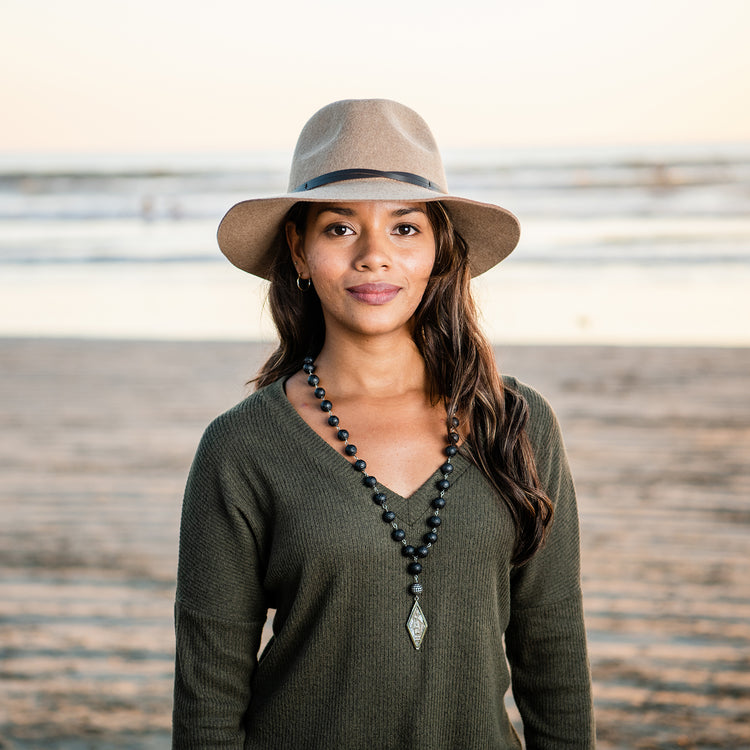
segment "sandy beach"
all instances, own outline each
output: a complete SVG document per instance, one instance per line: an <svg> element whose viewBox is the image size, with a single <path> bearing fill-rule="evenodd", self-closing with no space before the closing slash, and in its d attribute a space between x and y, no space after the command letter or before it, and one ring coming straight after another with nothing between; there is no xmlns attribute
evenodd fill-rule
<svg viewBox="0 0 750 750"><path fill-rule="evenodd" d="M165 749L169 747L173 648L172 607L181 495L189 465L203 429L213 417L240 399L268 344L0 339L0 748L7 750ZM534 385L548 397L560 417L578 489L582 524L584 594L601 750L750 748L750 348L694 348L498 346L500 368Z"/></svg>

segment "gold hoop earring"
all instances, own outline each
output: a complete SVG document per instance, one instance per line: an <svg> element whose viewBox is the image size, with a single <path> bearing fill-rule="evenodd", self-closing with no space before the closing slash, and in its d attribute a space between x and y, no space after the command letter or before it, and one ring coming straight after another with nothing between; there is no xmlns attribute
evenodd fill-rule
<svg viewBox="0 0 750 750"><path fill-rule="evenodd" d="M298 289L302 292L307 292L310 288L312 286L312 282L310 278L302 278L299 273L296 281L296 285ZM306 282L303 286L302 282Z"/></svg>

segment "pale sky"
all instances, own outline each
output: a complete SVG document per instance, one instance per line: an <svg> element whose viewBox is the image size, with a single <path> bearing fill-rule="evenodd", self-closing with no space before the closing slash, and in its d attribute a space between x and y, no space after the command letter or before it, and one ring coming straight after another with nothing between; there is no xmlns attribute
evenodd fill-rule
<svg viewBox="0 0 750 750"><path fill-rule="evenodd" d="M39 151L247 151L269 148L291 149L304 122L320 106L340 98L385 97L402 101L426 117L442 148L470 146L525 146L750 141L750 0L636 0L614 3L603 0L456 0L300 1L170 0L3 0L0 30L0 152Z"/></svg>

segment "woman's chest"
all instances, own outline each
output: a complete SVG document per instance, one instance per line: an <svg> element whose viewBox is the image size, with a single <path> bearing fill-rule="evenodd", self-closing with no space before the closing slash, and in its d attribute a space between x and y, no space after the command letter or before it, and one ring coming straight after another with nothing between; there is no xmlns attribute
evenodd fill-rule
<svg viewBox="0 0 750 750"><path fill-rule="evenodd" d="M408 585L407 567L410 560L404 553L404 546L422 547L432 538L427 556L422 560L424 581L437 577L468 575L481 578L507 577L514 540L513 522L505 505L478 470L461 456L456 457L450 487L443 492L444 506L439 509L440 526L433 526L436 513L435 500L442 494L436 483L443 476L436 472L407 499L384 487L378 488L386 496L385 509L373 500L374 491L364 486L361 475L343 458L332 456L335 461L321 461L317 467L303 460L298 467L289 466L293 479L273 499L273 520L266 539L267 559L266 584L269 589L294 587L305 581L334 583L355 578L394 576ZM403 540L394 535L396 528L404 532Z"/></svg>
<svg viewBox="0 0 750 750"><path fill-rule="evenodd" d="M401 401L375 400L360 403L343 399L340 410L334 407L334 425L329 423L329 414L313 408L303 409L302 415L307 423L329 447L352 462L358 459L364 461L366 473L375 476L378 482L404 497L412 496L446 460L445 450L449 442L445 411L442 405L421 404L407 399Z"/></svg>

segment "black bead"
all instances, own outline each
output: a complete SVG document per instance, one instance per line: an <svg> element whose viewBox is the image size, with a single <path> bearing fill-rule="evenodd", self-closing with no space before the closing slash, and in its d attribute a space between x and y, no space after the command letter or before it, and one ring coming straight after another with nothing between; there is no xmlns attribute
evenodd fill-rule
<svg viewBox="0 0 750 750"><path fill-rule="evenodd" d="M446 474L450 474L454 469L453 465L449 462L445 462L440 468L441 473Z"/></svg>
<svg viewBox="0 0 750 750"><path fill-rule="evenodd" d="M457 417L454 416L451 421L451 423L454 428L458 427L460 423Z"/></svg>
<svg viewBox="0 0 750 750"><path fill-rule="evenodd" d="M437 541L438 537L435 532L428 532L423 535L423 539L426 544L432 544L434 545Z"/></svg>
<svg viewBox="0 0 750 750"><path fill-rule="evenodd" d="M416 549L416 555L421 558L422 558L426 557L429 553L429 549L427 546L423 545Z"/></svg>
<svg viewBox="0 0 750 750"><path fill-rule="evenodd" d="M312 364L314 363L314 359L312 357L308 356L306 356L303 360L304 363L307 364Z"/></svg>
<svg viewBox="0 0 750 750"><path fill-rule="evenodd" d="M451 457L455 456L458 452L458 448L454 445L448 445L445 450L446 455L447 455Z"/></svg>
<svg viewBox="0 0 750 750"><path fill-rule="evenodd" d="M459 434L451 431L450 436L450 440L454 443L455 443L459 442L460 438Z"/></svg>
<svg viewBox="0 0 750 750"><path fill-rule="evenodd" d="M352 444L349 444L345 446L344 451L346 455L351 456L352 456L356 455L357 451L357 450L356 446Z"/></svg>
<svg viewBox="0 0 750 750"><path fill-rule="evenodd" d="M364 471L366 468L366 463L365 461L361 459L357 459L353 464L354 468L358 471ZM374 486L374 482L373 485L367 485L370 486Z"/></svg>
<svg viewBox="0 0 750 750"><path fill-rule="evenodd" d="M405 537L405 532L401 529L394 529L391 534L393 540L398 542L402 541Z"/></svg>
<svg viewBox="0 0 750 750"><path fill-rule="evenodd" d="M402 547L402 554L406 557L411 558L415 556L416 552L415 548L411 545L406 545Z"/></svg>
<svg viewBox="0 0 750 750"><path fill-rule="evenodd" d="M388 510L383 512L382 517L383 521L387 523L390 523L394 521L396 517L396 514L392 511Z"/></svg>
<svg viewBox="0 0 750 750"><path fill-rule="evenodd" d="M325 390L321 387L317 387L314 391L314 396L319 399L323 399L325 396Z"/></svg>
<svg viewBox="0 0 750 750"><path fill-rule="evenodd" d="M322 411L330 412L331 411L333 406L331 402L325 399L320 402L320 407Z"/></svg>
<svg viewBox="0 0 750 750"><path fill-rule="evenodd" d="M419 575L422 571L422 565L417 562L411 562L407 567L409 574L414 575Z"/></svg>
<svg viewBox="0 0 750 750"><path fill-rule="evenodd" d="M446 503L445 498L441 497L437 497L433 499L431 504L433 508L437 509L441 509L445 507Z"/></svg>
<svg viewBox="0 0 750 750"><path fill-rule="evenodd" d="M381 505L386 502L386 496L383 492L379 492L374 494L372 499L377 505Z"/></svg>
<svg viewBox="0 0 750 750"><path fill-rule="evenodd" d="M437 482L437 488L444 492L446 490L450 487L450 483L447 479L443 479Z"/></svg>
<svg viewBox="0 0 750 750"><path fill-rule="evenodd" d="M373 476L367 476L363 478L363 483L366 487L370 488L374 488L377 484L377 479Z"/></svg>
<svg viewBox="0 0 750 750"><path fill-rule="evenodd" d="M334 415L330 415L328 419L328 424L333 427L334 427L338 426L339 422L339 418L338 417Z"/></svg>
<svg viewBox="0 0 750 750"><path fill-rule="evenodd" d="M320 381L319 377L316 375L312 374L308 377L307 381L309 385L314 387L318 385Z"/></svg>
<svg viewBox="0 0 750 750"><path fill-rule="evenodd" d="M440 526L442 522L442 520L438 515L434 515L427 519L427 525L433 528L436 528Z"/></svg>
<svg viewBox="0 0 750 750"><path fill-rule="evenodd" d="M311 362L306 361L304 362L302 370L308 374L312 374L314 372L315 368L314 364Z"/></svg>
<svg viewBox="0 0 750 750"><path fill-rule="evenodd" d="M344 429L340 429L337 433L337 436L339 440L344 441L348 440L349 435L348 431Z"/></svg>

